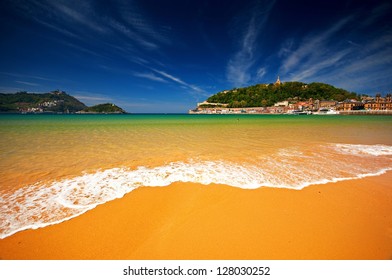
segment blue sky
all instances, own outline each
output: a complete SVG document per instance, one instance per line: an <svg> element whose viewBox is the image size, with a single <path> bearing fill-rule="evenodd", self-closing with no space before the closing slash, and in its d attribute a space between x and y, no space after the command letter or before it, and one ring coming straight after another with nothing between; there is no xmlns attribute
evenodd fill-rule
<svg viewBox="0 0 392 280"><path fill-rule="evenodd" d="M260 83L273 83L279 74L282 81L325 82L351 91L373 95L378 92L385 94L392 91L392 5L391 1L317 0L224 1L190 0L174 1L142 0L138 1L116 0L109 1L87 0L82 1L40 0L3 0L0 4L0 92L9 93L19 91L46 92L58 89L63 90L89 105L107 102L115 103L130 112L141 113L153 112L168 113L181 113L195 107L196 103L219 91Z"/></svg>

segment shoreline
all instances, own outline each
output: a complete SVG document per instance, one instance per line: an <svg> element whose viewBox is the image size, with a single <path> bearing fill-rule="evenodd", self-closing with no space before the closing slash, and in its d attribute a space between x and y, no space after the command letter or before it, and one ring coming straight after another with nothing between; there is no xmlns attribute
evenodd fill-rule
<svg viewBox="0 0 392 280"><path fill-rule="evenodd" d="M236 116L239 115L291 115L295 116L297 114L279 113L201 113L195 112L173 113L138 113L124 112L126 113L112 112L101 113L89 112L84 113L76 112L71 113L57 112L30 112L26 113L20 112L0 112L0 115L30 115L28 116L35 115L137 115L197 115L232 115ZM348 116L346 115L363 116L392 116L392 110L383 110L357 111L351 110L353 111L339 111L339 114L333 114L336 115L341 115ZM237 109L242 109L240 108L234 108ZM308 114L311 115L316 115L314 114Z"/></svg>
<svg viewBox="0 0 392 280"><path fill-rule="evenodd" d="M0 240L0 259L220 259L392 259L392 190L388 183L392 178L392 171L380 176L311 186L299 191L275 188L261 188L253 190L240 189L222 185L202 185L190 183L176 183L163 188L142 187L120 198L98 206L82 215L59 224L33 230L26 230Z"/></svg>
<svg viewBox="0 0 392 280"><path fill-rule="evenodd" d="M339 113L333 114L315 114L313 113L307 114L306 110L302 112L306 114L296 114L292 113L274 112L271 113L267 112L239 112L241 111L233 112L224 112L226 113L218 112L212 112L214 111L206 112L194 112L191 110L187 113L190 115L294 115L292 116L299 115L319 115L324 116L337 115L352 116L350 115L357 116L392 116L392 110L371 110L363 111L359 110L357 111L353 110L349 111L336 111ZM252 108L232 108L237 110L246 109L254 109ZM213 108L217 110L224 108Z"/></svg>

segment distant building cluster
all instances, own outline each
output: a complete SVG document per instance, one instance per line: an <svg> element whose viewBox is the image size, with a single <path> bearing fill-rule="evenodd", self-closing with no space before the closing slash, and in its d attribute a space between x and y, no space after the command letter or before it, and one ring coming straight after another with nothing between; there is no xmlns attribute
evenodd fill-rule
<svg viewBox="0 0 392 280"><path fill-rule="evenodd" d="M374 97L364 96L361 100L349 99L340 102L333 100L313 100L312 98L307 101L299 101L295 98L279 102L270 107L257 107L235 108L228 108L228 104L218 103L210 103L206 101L197 104L197 108L188 112L191 114L325 114L334 114L352 112L373 112L388 113L392 114L392 95L387 93L386 97L382 97L380 93Z"/></svg>
<svg viewBox="0 0 392 280"><path fill-rule="evenodd" d="M19 112L26 113L40 113L48 111L50 111L50 108L55 107L62 103L64 103L64 100L56 100L52 101L48 101L40 103L34 106L30 106L32 105L28 103L20 103L16 104L18 105L17 110L18 108Z"/></svg>
<svg viewBox="0 0 392 280"><path fill-rule="evenodd" d="M228 108L229 104L219 103L212 103L205 101L197 104L197 108L193 110L189 110L189 114L325 114L354 113L369 112L376 113L378 112L392 114L392 95L388 94L384 97L377 93L375 97L363 96L361 100L349 99L339 102L335 100L314 100L311 98L307 101L300 101L297 97L275 103L274 106L268 107L255 107L233 108ZM278 75L278 77L274 85L279 87L282 83ZM223 91L224 94L229 91Z"/></svg>

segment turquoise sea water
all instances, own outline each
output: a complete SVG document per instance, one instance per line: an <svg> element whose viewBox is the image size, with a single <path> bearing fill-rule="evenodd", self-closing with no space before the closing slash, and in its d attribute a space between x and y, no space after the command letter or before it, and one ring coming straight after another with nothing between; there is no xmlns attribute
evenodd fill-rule
<svg viewBox="0 0 392 280"><path fill-rule="evenodd" d="M98 205L122 196L138 187L149 186L156 187L169 185L174 182L192 182L207 185L211 183L223 184L240 188L279 187L299 190L315 184L357 179L368 176L376 176L392 169L392 116L299 116L277 115L0 115L0 237L5 237L23 229L40 227L60 222L82 214Z"/></svg>

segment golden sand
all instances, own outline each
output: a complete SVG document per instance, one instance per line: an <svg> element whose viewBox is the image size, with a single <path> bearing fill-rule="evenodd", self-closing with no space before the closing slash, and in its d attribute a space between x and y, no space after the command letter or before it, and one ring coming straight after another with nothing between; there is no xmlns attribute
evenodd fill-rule
<svg viewBox="0 0 392 280"><path fill-rule="evenodd" d="M168 187L140 188L128 194L124 198L106 203L78 217L60 224L34 230L27 230L0 240L0 258L5 259L392 259L392 171L382 176L309 187L300 191L272 188L262 188L254 190L246 190L220 185L205 186L196 184L176 183Z"/></svg>

